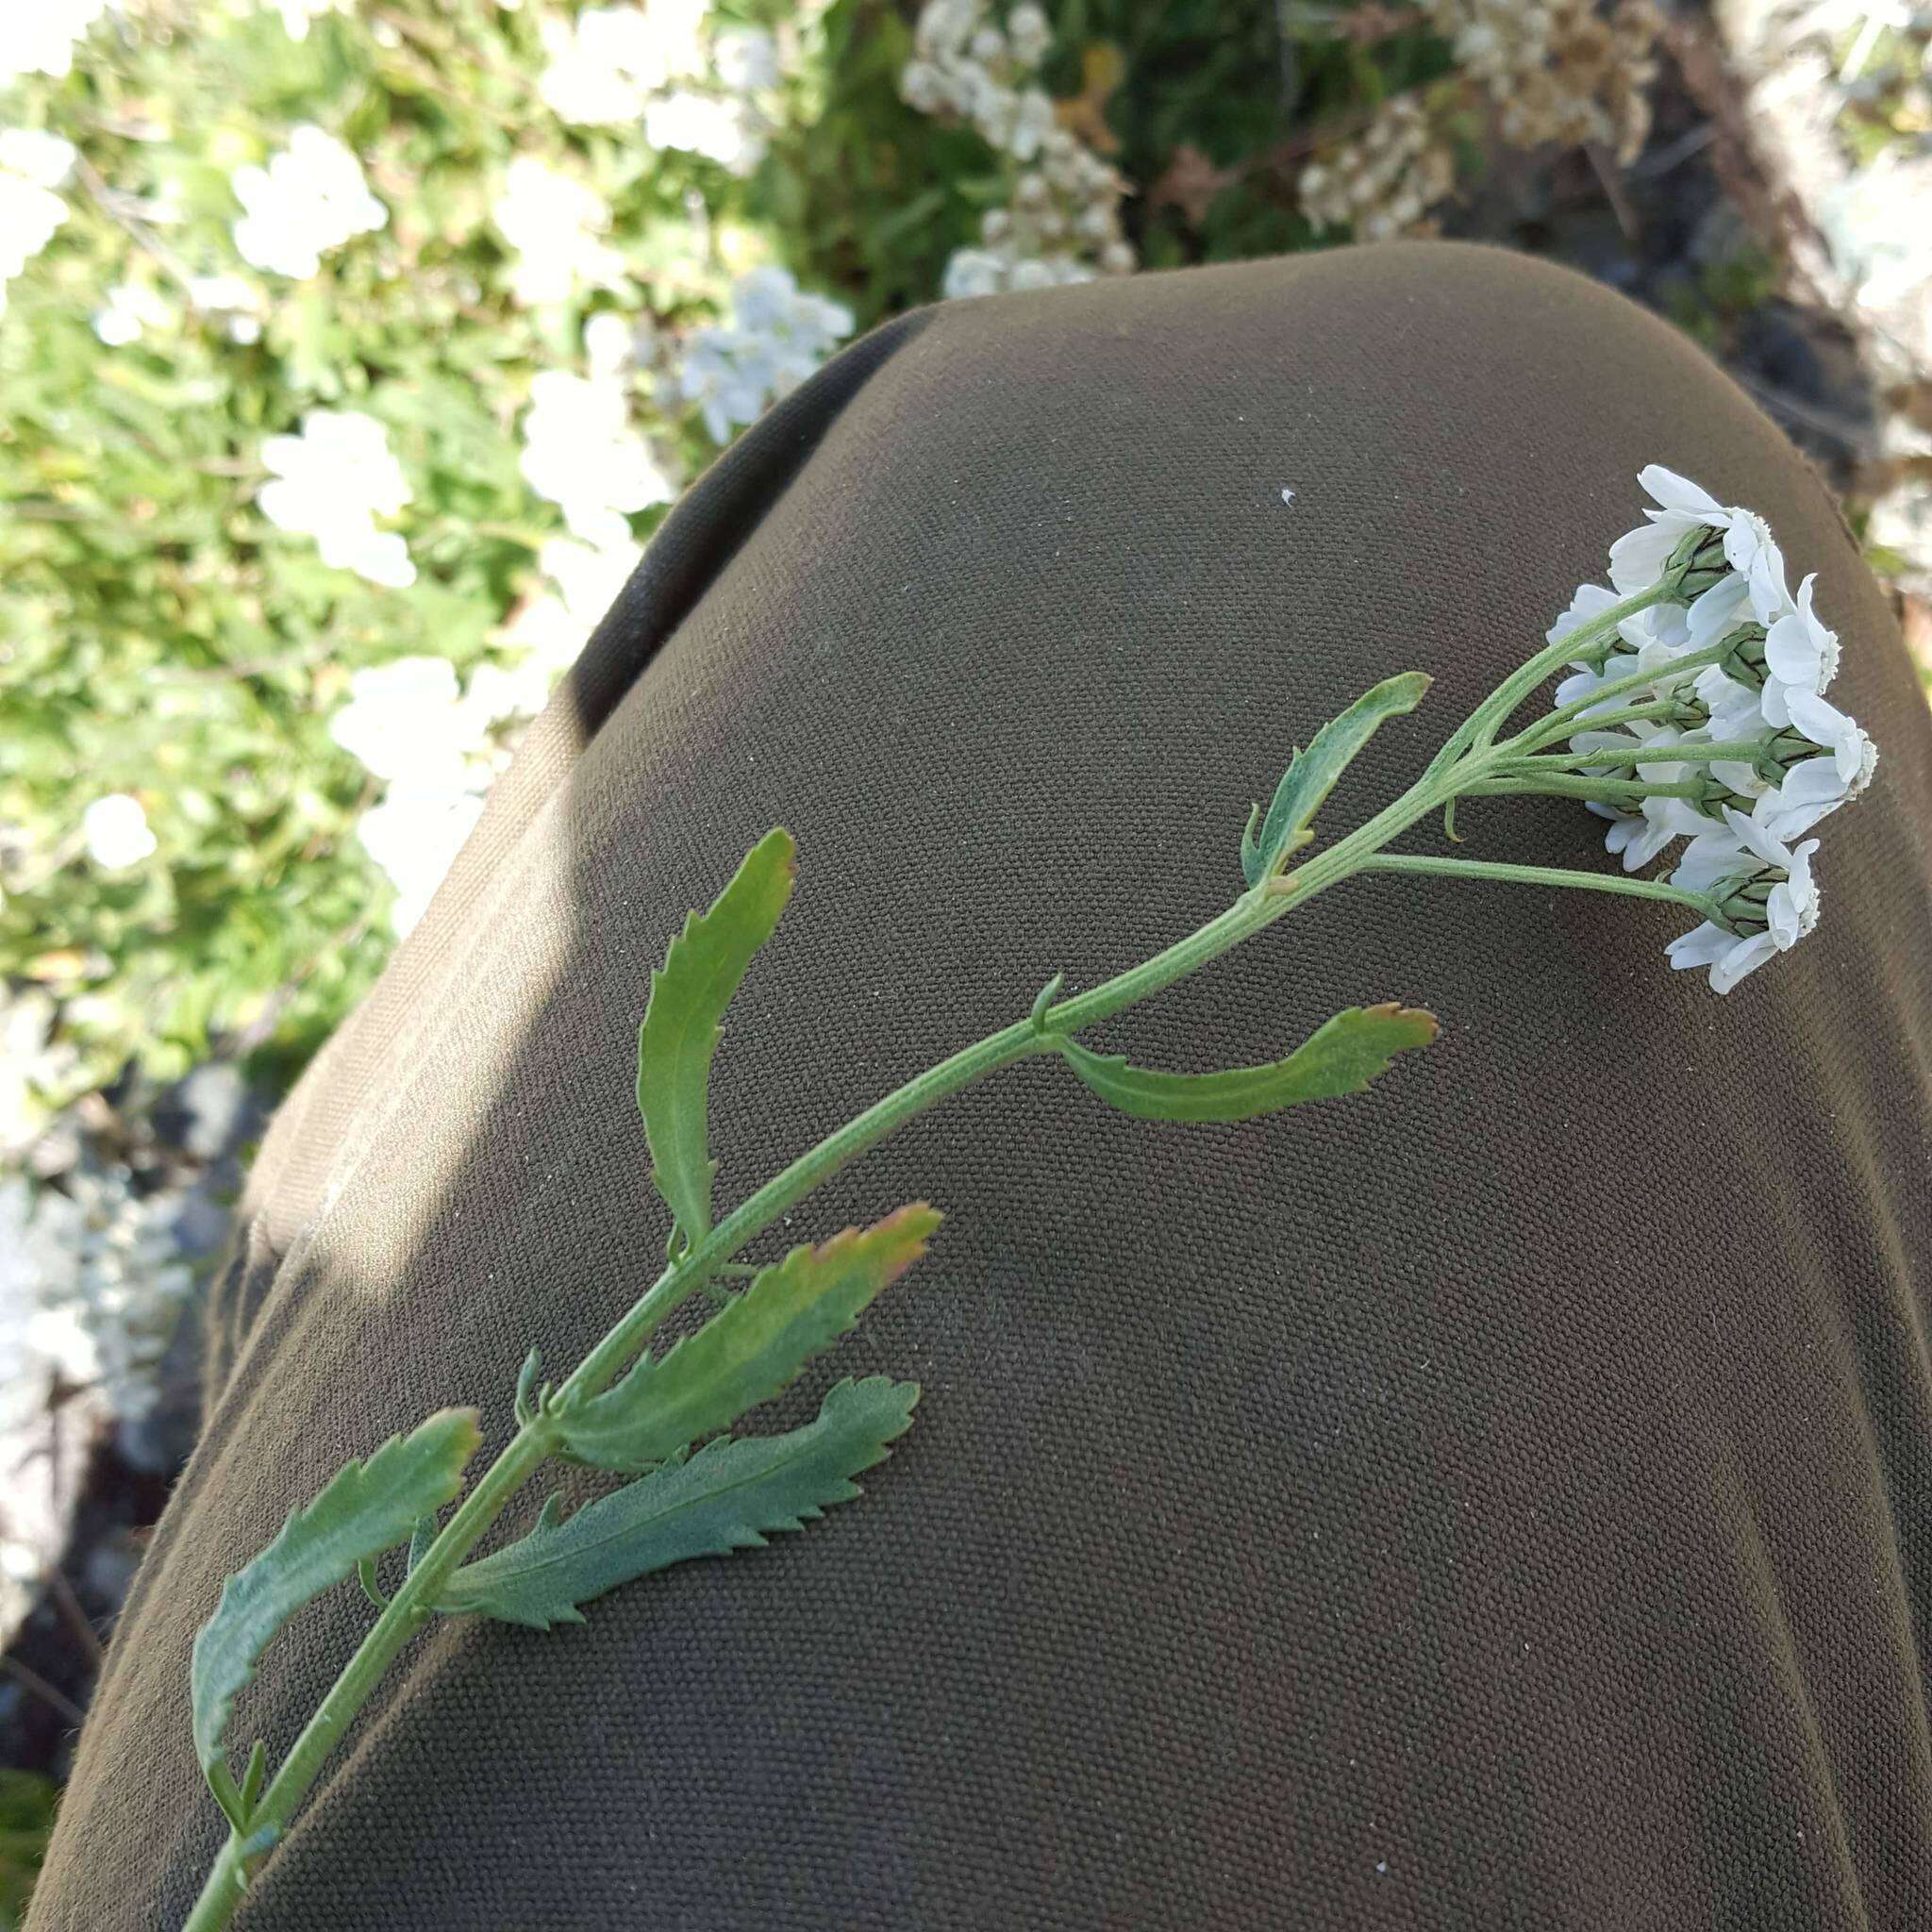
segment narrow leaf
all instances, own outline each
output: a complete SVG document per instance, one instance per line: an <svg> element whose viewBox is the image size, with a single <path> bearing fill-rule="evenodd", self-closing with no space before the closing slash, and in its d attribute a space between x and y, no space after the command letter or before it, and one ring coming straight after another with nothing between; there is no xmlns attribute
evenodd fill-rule
<svg viewBox="0 0 1932 1932"><path fill-rule="evenodd" d="M192 1668L192 1724L198 1757L205 1770L222 1763L222 1734L235 1695L249 1682L259 1656L283 1624L322 1591L355 1574L360 1563L405 1541L419 1517L435 1511L451 1499L460 1485L461 1472L479 1443L478 1416L475 1409L446 1409L430 1417L407 1437L392 1437L364 1462L351 1460L307 1507L292 1512L275 1539L242 1570L226 1580L217 1608L194 1641Z"/></svg>
<svg viewBox="0 0 1932 1932"><path fill-rule="evenodd" d="M1324 724L1307 748L1294 753L1256 838L1257 807L1241 838L1241 863L1247 882L1251 888L1279 871L1286 858L1314 839L1309 824L1343 772L1386 720L1413 711L1433 681L1426 674L1412 672L1392 676L1372 688L1334 719Z"/></svg>
<svg viewBox="0 0 1932 1932"><path fill-rule="evenodd" d="M748 1409L775 1396L818 1355L851 1329L867 1305L926 1252L926 1242L943 1218L924 1202L904 1207L862 1232L848 1228L817 1247L796 1246L781 1262L763 1270L716 1315L658 1360L642 1359L620 1383L564 1417L565 1446L573 1455L603 1468L630 1473L660 1461L693 1441L728 1426Z"/></svg>
<svg viewBox="0 0 1932 1932"><path fill-rule="evenodd" d="M721 1440L566 1516L557 1495L547 1501L536 1527L519 1541L454 1573L437 1607L448 1614L479 1614L538 1629L584 1621L578 1606L622 1584L689 1558L762 1546L768 1535L800 1528L830 1507L861 1494L852 1478L887 1457L888 1446L908 1428L918 1385L873 1378L841 1382L827 1394L814 1423L774 1437Z"/></svg>
<svg viewBox="0 0 1932 1932"><path fill-rule="evenodd" d="M709 1232L711 1188L716 1167L708 1151L708 1074L721 1034L720 1023L756 952L769 940L791 892L795 869L795 848L789 831L775 827L755 846L707 913L691 913L682 933L670 943L663 968L653 971L649 1002L640 1031L638 1096L653 1163L653 1183L671 1208L688 1248Z"/></svg>
<svg viewBox="0 0 1932 1932"><path fill-rule="evenodd" d="M1082 1082L1116 1108L1141 1118L1188 1122L1248 1120L1302 1102L1362 1091L1387 1068L1397 1052L1429 1043L1438 1036L1438 1022L1432 1013L1387 1003L1365 1008L1347 1008L1326 1021L1296 1052L1275 1062L1201 1074L1178 1074L1133 1067L1124 1057L1096 1055L1071 1040L1061 1040L1059 1048Z"/></svg>

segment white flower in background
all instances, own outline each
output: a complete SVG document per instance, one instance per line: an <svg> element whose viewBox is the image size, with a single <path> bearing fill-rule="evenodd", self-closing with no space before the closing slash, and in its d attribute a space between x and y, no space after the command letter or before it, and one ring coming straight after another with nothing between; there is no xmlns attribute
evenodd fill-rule
<svg viewBox="0 0 1932 1932"><path fill-rule="evenodd" d="M313 22L325 14L341 10L345 0L273 0L273 9L279 17L285 31L292 40L301 41L306 38Z"/></svg>
<svg viewBox="0 0 1932 1932"><path fill-rule="evenodd" d="M100 340L109 346L125 346L139 340L146 328L164 328L175 321L175 312L160 295L145 283L121 283L109 290L105 306L93 316L93 327Z"/></svg>
<svg viewBox="0 0 1932 1932"><path fill-rule="evenodd" d="M968 122L1013 168L1009 203L984 215L980 246L955 251L943 277L943 293L954 298L1067 285L1132 270L1137 264L1119 220L1125 182L1093 149L1058 123L1054 102L1039 84L1037 72L1050 49L1051 28L1042 9L1029 1L1011 9L1004 33L991 20L986 0L929 0L916 22L914 57L900 75L900 93L910 107L941 119Z"/></svg>
<svg viewBox="0 0 1932 1932"><path fill-rule="evenodd" d="M580 286L612 285L624 279L624 259L602 240L612 219L608 204L593 190L527 156L518 156L508 165L505 191L492 206L492 220L518 258L511 287L518 300L533 308L569 300Z"/></svg>
<svg viewBox="0 0 1932 1932"><path fill-rule="evenodd" d="M412 786L392 787L380 803L363 814L357 825L358 837L396 890L390 919L397 938L406 937L422 919L447 872L480 818L484 802L480 790L427 790Z"/></svg>
<svg viewBox="0 0 1932 1932"><path fill-rule="evenodd" d="M259 341L268 304L264 291L242 276L226 273L191 277L188 284L189 300L198 312L220 322L232 341L246 345Z"/></svg>
<svg viewBox="0 0 1932 1932"><path fill-rule="evenodd" d="M768 265L749 272L733 284L733 324L700 328L690 339L676 386L686 401L699 405L708 433L718 443L727 441L734 425L752 423L774 402L809 375L854 327L852 312L841 304L799 291L793 277L782 268Z"/></svg>
<svg viewBox="0 0 1932 1932"><path fill-rule="evenodd" d="M540 564L549 587L526 602L504 631L502 641L525 655L512 668L482 667L472 679L472 697L491 709L493 718L536 714L558 676L575 660L589 636L614 604L642 554L633 541L601 547L568 538L546 539L540 551Z"/></svg>
<svg viewBox="0 0 1932 1932"><path fill-rule="evenodd" d="M257 494L263 514L282 530L313 537L325 560L384 587L403 589L415 581L415 571L402 536L375 528L375 518L396 515L410 499L410 491L380 423L358 411L316 409L304 414L300 434L273 436L262 445L262 460L274 475Z"/></svg>
<svg viewBox="0 0 1932 1932"><path fill-rule="evenodd" d="M550 14L539 25L548 62L538 87L545 102L564 122L580 125L613 125L638 122L649 93L677 79L701 75L707 66L701 32L709 0L658 0L649 7L609 6L586 8L572 20Z"/></svg>
<svg viewBox="0 0 1932 1932"><path fill-rule="evenodd" d="M641 434L629 424L627 390L615 375L583 376L549 370L532 378L530 408L524 422L521 470L533 490L559 506L573 532L593 545L621 544L630 537L626 516L670 499L675 491Z"/></svg>
<svg viewBox="0 0 1932 1932"><path fill-rule="evenodd" d="M0 1161L19 1160L47 1126L51 1111L49 1099L72 1080L79 1058L72 1044L53 1038L61 1014L51 994L35 986L11 994L0 984ZM0 1238L0 1251L8 1244Z"/></svg>
<svg viewBox="0 0 1932 1932"><path fill-rule="evenodd" d="M397 891L391 919L399 938L414 926L479 815L490 774L482 760L488 728L461 700L454 669L445 659L417 656L357 671L350 679L350 699L330 722L330 736L388 784L384 798L358 821L358 837Z"/></svg>
<svg viewBox="0 0 1932 1932"><path fill-rule="evenodd" d="M1674 970L1708 967L1712 991L1726 993L1752 971L1816 928L1819 911L1818 892L1810 875L1810 858L1819 843L1814 839L1790 849L1752 820L1733 809L1724 813L1730 834L1715 831L1691 841L1672 877L1672 883L1715 898L1726 912L1730 927L1707 922L1669 943L1665 951Z"/></svg>
<svg viewBox="0 0 1932 1932"><path fill-rule="evenodd" d="M125 1168L102 1172L78 1171L67 1175L63 1191L45 1187L35 1196L19 1174L0 1178L0 1310L8 1333L8 1394L24 1386L42 1399L51 1379L99 1390L120 1420L140 1420L158 1397L159 1365L193 1288L193 1271L182 1258L173 1229L179 1201L137 1194Z"/></svg>
<svg viewBox="0 0 1932 1932"><path fill-rule="evenodd" d="M0 34L0 88L28 74L38 73L58 79L72 72L75 47L107 11L108 0L10 0Z"/></svg>
<svg viewBox="0 0 1932 1932"><path fill-rule="evenodd" d="M434 790L453 781L460 786L478 740L471 720L462 713L455 670L445 658L415 655L356 671L349 680L349 701L333 715L328 727L331 738L382 780Z"/></svg>
<svg viewBox="0 0 1932 1932"><path fill-rule="evenodd" d="M304 124L292 131L287 148L271 158L266 168L249 164L235 171L230 184L245 213L233 224L233 240L242 258L256 267L300 280L317 275L323 257L359 234L380 230L389 219L385 206L370 193L359 163L350 150L316 125Z"/></svg>
<svg viewBox="0 0 1932 1932"><path fill-rule="evenodd" d="M139 799L128 793L113 793L95 800L84 811L82 823L83 841L90 858L103 869L117 870L135 866L153 855L158 845Z"/></svg>
<svg viewBox="0 0 1932 1932"><path fill-rule="evenodd" d="M711 72L719 82L732 92L742 95L777 88L783 75L776 40L768 30L748 27L728 30L718 35L711 52Z"/></svg>
<svg viewBox="0 0 1932 1932"><path fill-rule="evenodd" d="M391 919L398 938L413 929L481 815L490 783L508 754L505 727L535 715L629 575L640 552L630 541L605 552L569 539L553 539L542 545L541 565L556 587L534 599L500 640L519 656L514 663L480 665L460 691L454 669L444 658L416 656L357 671L350 679L348 701L330 721L330 736L387 784L383 798L357 823L358 837L396 891Z"/></svg>
<svg viewBox="0 0 1932 1932"><path fill-rule="evenodd" d="M0 315L5 313L8 285L47 244L69 213L65 201L55 190L64 183L77 158L75 146L58 137L25 128L0 128Z"/></svg>
<svg viewBox="0 0 1932 1932"><path fill-rule="evenodd" d="M1007 37L1015 59L1024 68L1038 68L1051 48L1051 25L1043 9L1030 0L1023 0L1023 4L1014 7L1008 15Z"/></svg>
<svg viewBox="0 0 1932 1932"><path fill-rule="evenodd" d="M681 90L646 103L641 120L646 142L655 148L694 152L740 175L749 173L762 158L766 143L761 121L738 102Z"/></svg>

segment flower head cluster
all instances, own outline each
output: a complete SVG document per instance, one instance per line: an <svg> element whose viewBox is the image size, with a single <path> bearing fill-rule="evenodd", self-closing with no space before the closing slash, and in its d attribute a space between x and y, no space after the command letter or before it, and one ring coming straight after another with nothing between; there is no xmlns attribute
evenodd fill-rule
<svg viewBox="0 0 1932 1932"><path fill-rule="evenodd" d="M602 551L565 538L545 542L541 559L556 589L534 599L502 640L521 656L517 663L480 665L462 689L449 661L418 655L358 670L349 679L349 699L330 720L330 736L386 785L382 800L357 822L358 838L396 891L390 916L398 938L416 925L482 812L489 785L508 754L511 726L540 711L554 683L623 585L639 554L631 542Z"/></svg>
<svg viewBox="0 0 1932 1932"><path fill-rule="evenodd" d="M125 346L138 341L148 328L165 328L175 320L175 311L148 283L128 280L109 288L104 307L92 317L95 333L104 343L113 347Z"/></svg>
<svg viewBox="0 0 1932 1932"><path fill-rule="evenodd" d="M916 26L915 57L901 73L900 92L911 107L939 118L970 123L1015 169L1008 202L982 218L982 246L957 251L945 271L943 292L958 297L1087 281L1101 273L1130 273L1137 261L1121 227L1120 208L1124 184L1117 172L1058 119L1053 100L1039 83L1039 70L1051 45L1051 28L1042 8L1027 0L1010 9L1004 29L990 18L986 0L927 0Z"/></svg>
<svg viewBox="0 0 1932 1932"><path fill-rule="evenodd" d="M1557 687L1557 716L1579 726L1570 741L1574 760L1604 787L1590 807L1612 821L1607 843L1635 872L1681 838L1690 841L1671 882L1703 898L1710 918L1668 949L1674 967L1707 966L1720 992L1814 926L1819 906L1809 862L1818 841L1803 836L1870 784L1877 755L1866 733L1823 696L1840 664L1839 640L1816 614L1812 575L1790 591L1783 555L1763 518L1748 508L1724 505L1694 483L1653 464L1639 478L1657 507L1609 550L1610 587L1584 585L1549 632L1549 642L1576 644L1573 674Z"/></svg>
<svg viewBox="0 0 1932 1932"><path fill-rule="evenodd" d="M158 844L139 798L125 792L108 794L90 803L82 816L82 840L90 859L104 870L119 870L136 866L154 854Z"/></svg>
<svg viewBox="0 0 1932 1932"><path fill-rule="evenodd" d="M8 8L4 32L0 32L0 88L34 72L60 79L72 72L74 49L107 11L108 0L32 0Z"/></svg>
<svg viewBox="0 0 1932 1932"><path fill-rule="evenodd" d="M510 281L518 301L532 307L565 302L582 286L611 286L625 278L624 259L603 239L611 225L611 208L592 188L528 156L519 156L509 162L504 191L491 207L492 221L518 258Z"/></svg>
<svg viewBox="0 0 1932 1932"><path fill-rule="evenodd" d="M621 125L638 123L650 94L680 79L701 75L705 65L702 31L708 0L657 0L649 7L620 5L589 7L571 18L548 14L539 26L548 62L538 86L544 101L560 119L575 125Z"/></svg>
<svg viewBox="0 0 1932 1932"><path fill-rule="evenodd" d="M768 128L756 97L779 80L776 42L762 28L740 28L713 34L707 53L705 0L655 0L652 6L602 6L586 8L572 20L550 16L540 25L548 62L539 86L544 99L560 119L575 125L641 125L650 145L699 153L740 174L749 172L765 151Z"/></svg>
<svg viewBox="0 0 1932 1932"><path fill-rule="evenodd" d="M1449 194L1455 182L1454 151L1416 95L1391 97L1357 137L1324 152L1303 169L1296 188L1303 214L1317 227L1351 225L1360 241L1383 241L1415 229L1428 210Z"/></svg>
<svg viewBox="0 0 1932 1932"><path fill-rule="evenodd" d="M151 1407L158 1392L160 1362L193 1288L193 1274L171 1227L181 1204L171 1197L150 1198L137 1191L126 1169L77 1170L67 1177L63 1191L48 1188L32 1196L19 1175L1 1180L0 1277L0 1314L17 1332L8 1378L33 1365L76 1386L98 1387L117 1417L135 1421Z"/></svg>
<svg viewBox="0 0 1932 1932"><path fill-rule="evenodd" d="M728 440L734 426L754 422L773 401L790 391L814 371L855 326L852 311L835 301L800 291L789 272L769 264L741 275L732 287L732 324L700 328L691 336L675 384L684 400L699 406L708 433L719 443Z"/></svg>
<svg viewBox="0 0 1932 1932"><path fill-rule="evenodd" d="M403 537L375 527L375 518L396 515L410 499L410 490L380 423L361 412L317 409L305 413L299 434L270 437L262 447L262 460L273 475L257 494L267 519L284 530L315 538L325 561L389 588L407 588L416 574Z"/></svg>
<svg viewBox="0 0 1932 1932"><path fill-rule="evenodd" d="M627 390L621 376L595 370L589 377L561 371L543 371L531 379L531 406L523 426L522 472L534 491L560 506L572 533L596 547L619 546L629 540L628 515L672 499L675 489L643 438L629 423Z"/></svg>
<svg viewBox="0 0 1932 1932"><path fill-rule="evenodd" d="M5 313L8 285L45 246L67 217L67 204L56 191L64 183L77 158L73 144L58 137L29 128L0 128L0 315Z"/></svg>
<svg viewBox="0 0 1932 1932"><path fill-rule="evenodd" d="M237 251L255 267L300 280L317 275L323 257L359 234L380 230L388 221L388 208L370 192L358 161L349 149L314 125L303 125L292 131L287 148L271 158L266 168L250 164L236 170L230 184L245 213L232 225Z"/></svg>
<svg viewBox="0 0 1932 1932"><path fill-rule="evenodd" d="M1453 128L1479 113L1491 119L1503 141L1514 148L1596 143L1628 162L1639 153L1650 125L1649 92L1657 73L1655 47L1663 22L1651 0L1430 0L1426 9L1433 27L1453 48L1455 70L1423 95L1398 95L1384 105L1362 132L1324 151L1303 171L1298 191L1303 211L1317 225L1353 225L1359 238L1372 241L1415 230L1455 185Z"/></svg>

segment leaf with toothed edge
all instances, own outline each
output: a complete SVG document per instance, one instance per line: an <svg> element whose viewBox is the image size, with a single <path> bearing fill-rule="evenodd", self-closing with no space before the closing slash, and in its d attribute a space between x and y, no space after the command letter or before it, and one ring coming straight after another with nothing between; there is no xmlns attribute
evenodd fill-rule
<svg viewBox="0 0 1932 1932"><path fill-rule="evenodd" d="M1410 671L1381 681L1321 728L1306 749L1295 750L1264 819L1257 804L1241 841L1244 878L1252 889L1279 871L1285 859L1315 839L1308 824L1347 767L1384 722L1415 709L1433 681L1428 675Z"/></svg>
<svg viewBox="0 0 1932 1932"><path fill-rule="evenodd" d="M235 1790L222 1752L222 1735L235 1696L251 1680L259 1656L282 1625L319 1592L356 1574L359 1565L408 1539L416 1523L451 1501L460 1486L462 1470L480 1443L477 1410L448 1408L429 1417L407 1437L392 1437L365 1460L348 1462L309 1505L292 1511L274 1541L225 1584L216 1611L194 1639L192 1665L192 1713L196 1752L206 1774Z"/></svg>
<svg viewBox="0 0 1932 1932"><path fill-rule="evenodd" d="M478 1614L541 1630L585 1620L579 1606L623 1584L686 1559L760 1546L774 1533L796 1530L861 1492L853 1478L886 1458L891 1444L908 1428L919 1386L878 1376L841 1382L826 1394L816 1421L782 1435L719 1440L566 1515L560 1496L547 1498L535 1526L519 1541L454 1572L435 1607L445 1614Z"/></svg>
<svg viewBox="0 0 1932 1932"><path fill-rule="evenodd" d="M689 1248L709 1232L712 1181L717 1168L708 1152L708 1078L724 1015L757 951L770 939L791 895L795 873L795 846L789 832L777 826L754 847L707 913L692 912L668 949L664 965L652 973L650 996L640 1031L637 1095L650 1150L654 1185L669 1206Z"/></svg>
<svg viewBox="0 0 1932 1932"><path fill-rule="evenodd" d="M787 1388L811 1359L851 1330L866 1307L926 1252L926 1243L943 1218L923 1201L904 1207L864 1230L847 1229L818 1246L798 1245L775 1265L764 1269L704 1325L658 1359L644 1358L617 1385L560 1417L569 1453L597 1467L632 1474L720 1429Z"/></svg>
<svg viewBox="0 0 1932 1932"><path fill-rule="evenodd" d="M1140 1118L1179 1122L1239 1121L1257 1117L1299 1103L1363 1091L1387 1068L1397 1052L1431 1043L1440 1030L1434 1014L1402 1007L1391 1002L1364 1008L1347 1008L1329 1019L1292 1054L1276 1062L1198 1074L1173 1074L1134 1067L1124 1057L1097 1055L1066 1038L1058 1046L1083 1083L1116 1108Z"/></svg>

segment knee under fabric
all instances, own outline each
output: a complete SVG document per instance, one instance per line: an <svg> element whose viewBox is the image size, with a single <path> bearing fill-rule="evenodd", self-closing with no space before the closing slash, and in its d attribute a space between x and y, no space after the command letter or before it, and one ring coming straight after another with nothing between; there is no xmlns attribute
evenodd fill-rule
<svg viewBox="0 0 1932 1932"><path fill-rule="evenodd" d="M1599 898L1365 880L1109 1031L1108 1044L1181 1069L1268 1058L1341 1005L1401 997L1439 1011L1444 1038L1392 1089L1251 1124L1175 1131L1124 1120L1038 1062L970 1092L873 1153L794 1217L793 1241L927 1196L949 1212L941 1246L835 1357L834 1374L889 1367L925 1383L918 1425L858 1508L760 1554L682 1568L608 1597L559 1635L445 1622L405 1656L240 1910L238 1927L832 1932L832 1928L1828 1927L1921 1923L1932 1899L1932 1757L1917 1657L1932 1624L1928 950L1932 730L1886 608L1821 483L1747 400L1670 328L1574 275L1494 252L1425 244L1337 253L938 308L875 332L743 438L680 506L502 784L433 911L276 1120L212 1314L208 1424L118 1630L31 1923L35 1932L178 1925L224 1833L191 1748L187 1657L223 1580L347 1458L442 1404L482 1401L496 1442L524 1351L572 1363L654 1274L665 1241L630 1091L649 965L771 824L799 836L799 892L732 1013L712 1107L727 1199L949 1047L1018 1016L1052 972L1089 985L1190 928L1238 888L1238 829L1297 741L1387 673L1426 668L1446 724L1524 657L1637 509L1636 471L1657 460L1769 515L1795 569L1825 573L1846 700L1887 748L1880 782L1831 852L1831 918L1804 948L1725 1001L1662 967L1670 909ZM281 1753L368 1621L345 1591L317 1603L269 1651L243 1718ZM1481 857L1602 866L1596 821L1557 800L1462 818ZM1338 811L1397 789L1436 739L1392 726L1344 779Z"/></svg>

